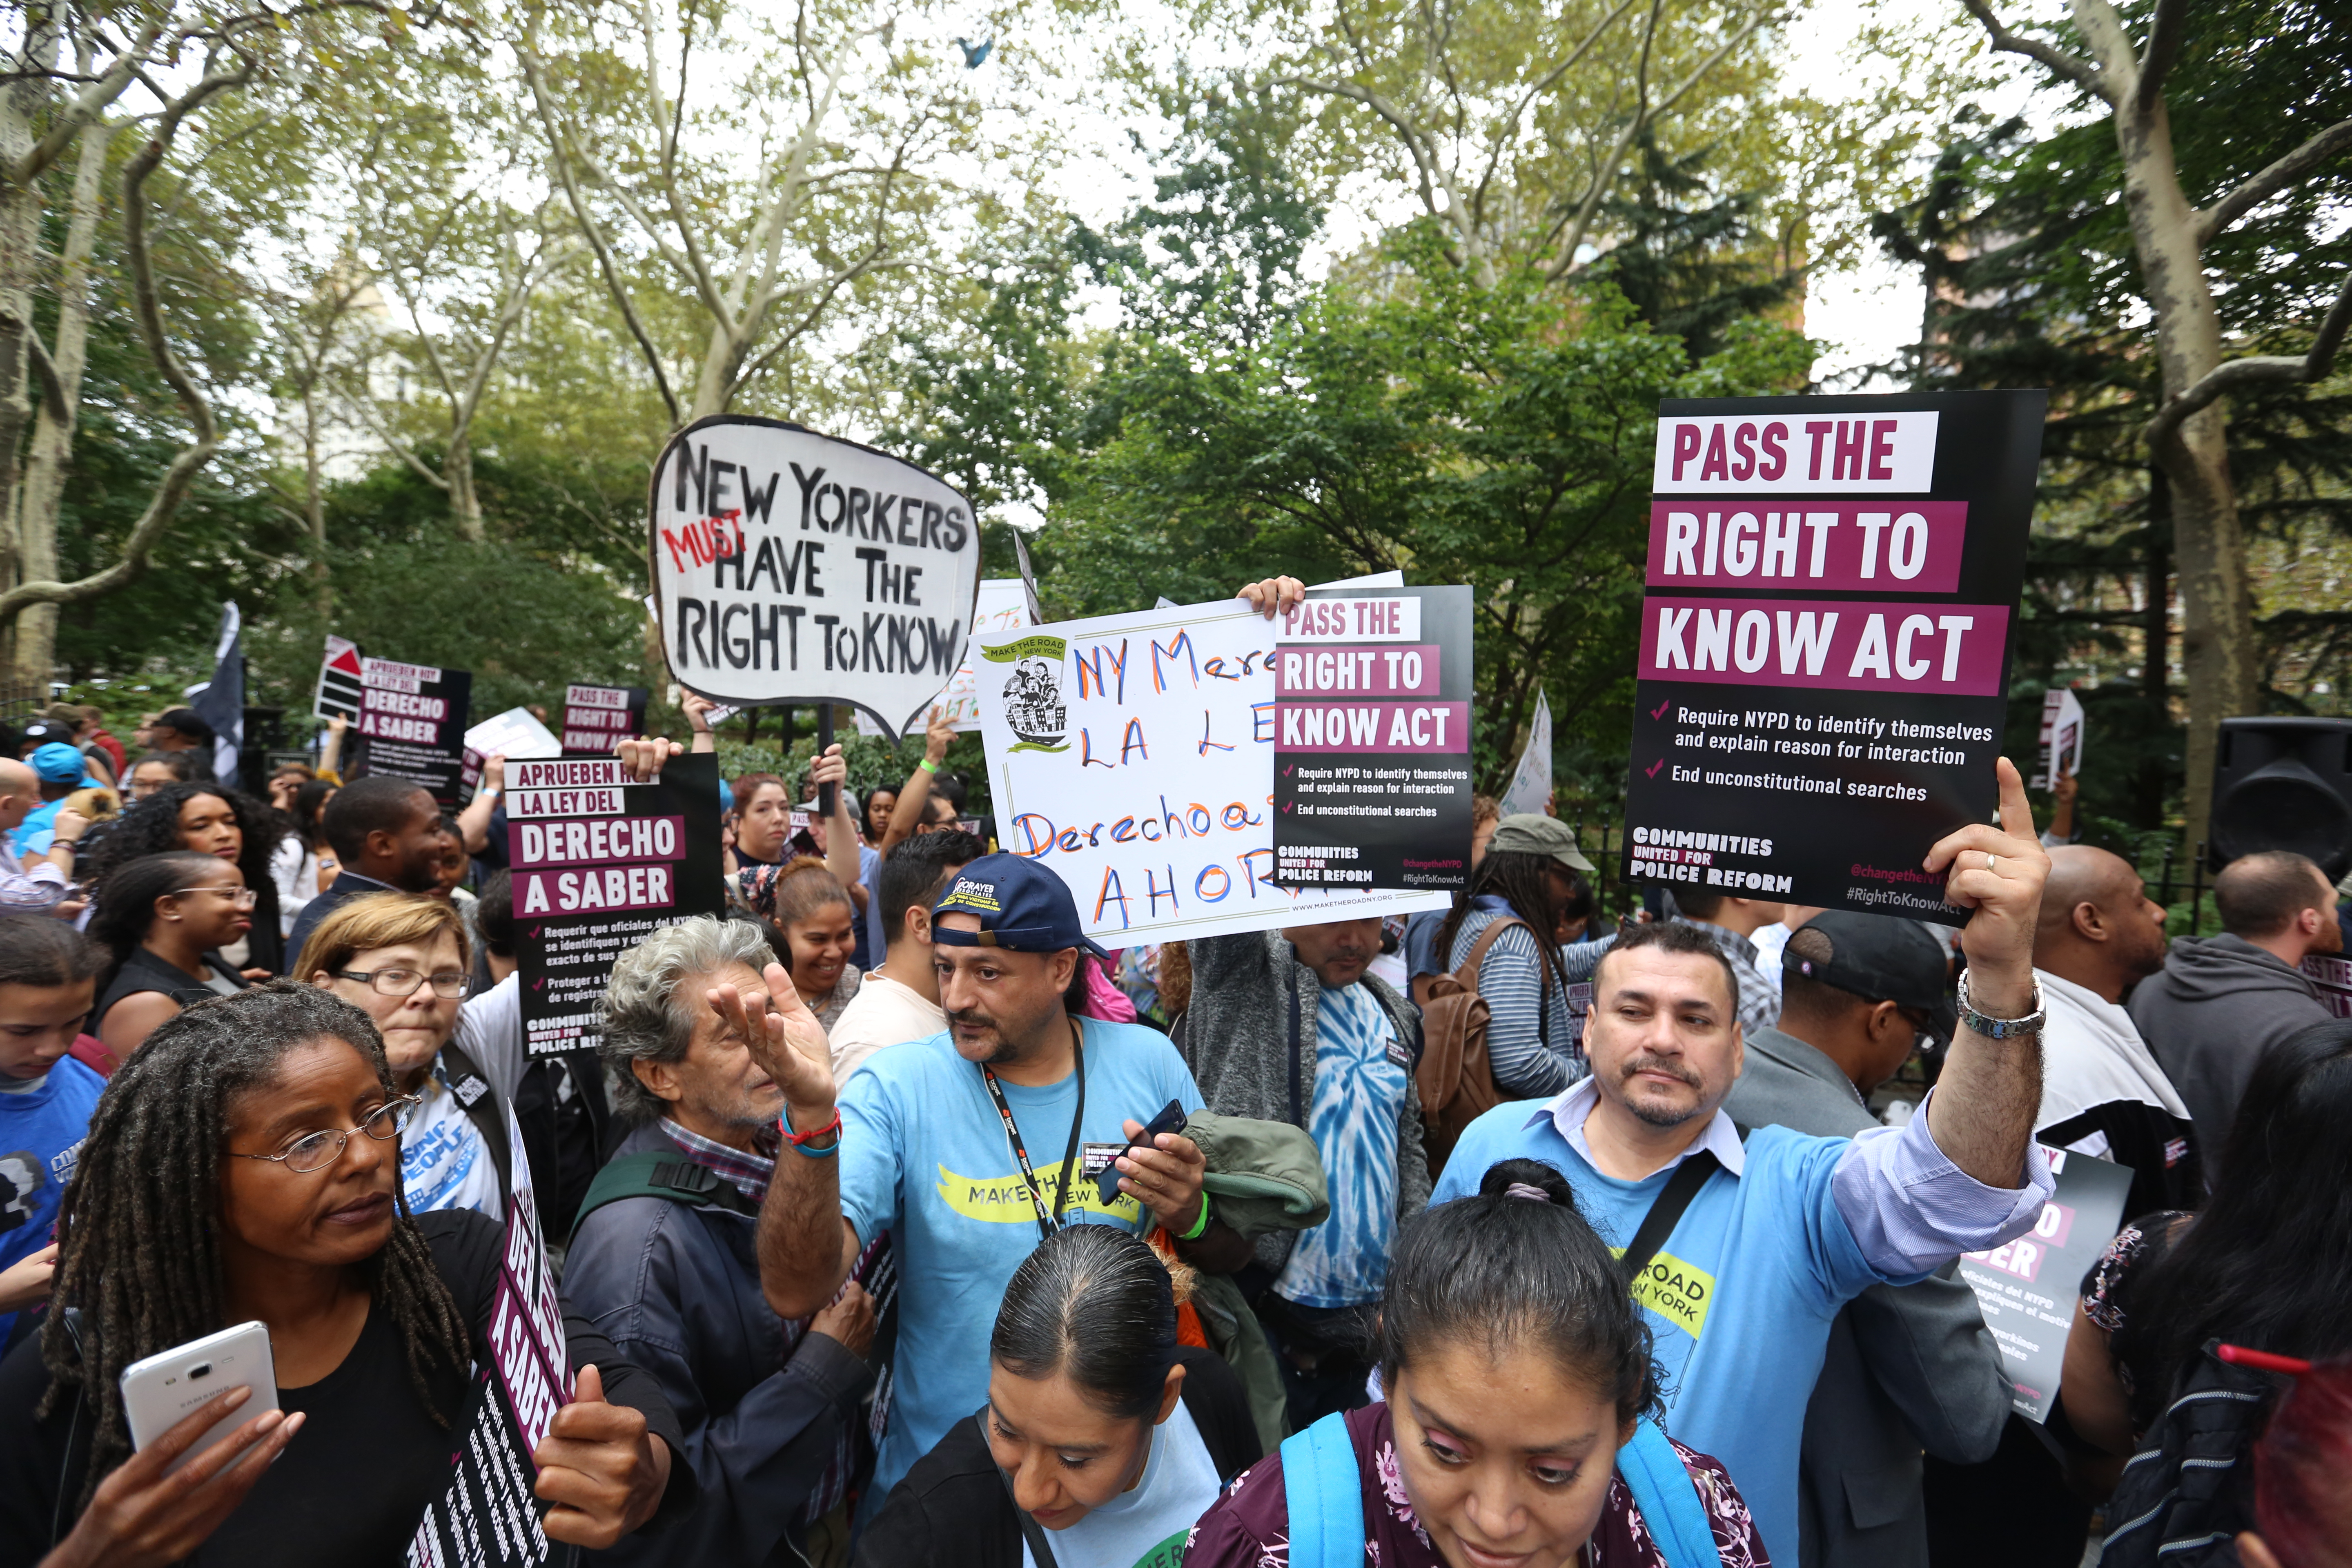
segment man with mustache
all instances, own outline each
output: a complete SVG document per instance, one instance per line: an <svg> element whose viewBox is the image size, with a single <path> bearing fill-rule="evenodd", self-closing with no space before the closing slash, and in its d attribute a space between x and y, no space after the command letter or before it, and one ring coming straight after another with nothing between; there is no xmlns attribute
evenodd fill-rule
<svg viewBox="0 0 2352 1568"><path fill-rule="evenodd" d="M1006 853L969 863L932 905L932 957L947 1031L877 1052L836 1089L828 1042L777 967L766 971L772 1003L754 1007L739 986L715 985L712 1002L731 1019L783 1099L785 1141L766 1194L758 1232L759 1271L769 1307L787 1320L816 1312L833 1296L863 1247L887 1230L899 1266L898 1323L887 1431L859 1516L869 1521L913 1463L987 1403L992 1321L1008 1281L1042 1237L1070 1223L1116 1224L1146 1235L1156 1224L1186 1250L1213 1240L1237 1249L1239 1237L1214 1222L1202 1191L1203 1156L1181 1133L1159 1133L1146 1148L1128 1143L1171 1100L1189 1113L1204 1101L1168 1037L1140 1026L1073 1016L1065 1001L1081 995L1080 956L1100 952L1086 935L1069 890L1055 873ZM1118 1173L1108 1198L1096 1177L1108 1168Z"/></svg>
<svg viewBox="0 0 2352 1568"><path fill-rule="evenodd" d="M1906 1128L1868 1131L1848 1141L1764 1126L1744 1135L1721 1108L1744 1066L1738 981L1707 933L1676 921L1627 931L1600 963L1585 1044L1592 1076L1549 1101L1499 1104L1466 1129L1432 1196L1438 1204L1475 1192L1485 1171L1502 1159L1525 1156L1552 1164L1568 1175L1583 1215L1625 1259L1665 1377L1667 1426L1680 1442L1719 1458L1748 1502L1773 1562L1799 1564L1799 1453L1807 1407L1838 1310L1874 1283L1913 1284L1959 1254L1999 1246L2030 1230L2053 1189L2050 1171L2031 1136L2041 1089L2040 1005L2032 953L2048 858L2035 838L2021 777L2006 758L1997 763L2003 826L1969 825L1939 840L1923 860L1926 870L1947 874L1946 901L1970 910L1958 1030L1937 1089Z"/></svg>
<svg viewBox="0 0 2352 1568"><path fill-rule="evenodd" d="M1244 1285L1278 1348L1293 1428L1302 1430L1323 1415L1365 1404L1369 1320L1385 1284L1390 1248L1398 1226L1426 1206L1429 1186L1419 1100L1412 1075L1422 1044L1419 1009L1367 969L1381 950L1381 920L1375 916L1196 940L1187 944L1193 973L1192 1000L1175 1037L1213 1110L1221 1114L1287 1122L1310 1133L1326 1171L1330 1217L1307 1232L1273 1232L1255 1242L1255 1269L1244 1271Z"/></svg>

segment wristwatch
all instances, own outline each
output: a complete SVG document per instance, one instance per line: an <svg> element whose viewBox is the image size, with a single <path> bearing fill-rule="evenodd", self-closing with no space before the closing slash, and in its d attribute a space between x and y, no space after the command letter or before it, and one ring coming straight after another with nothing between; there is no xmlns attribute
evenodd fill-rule
<svg viewBox="0 0 2352 1568"><path fill-rule="evenodd" d="M2010 1019L1996 1019L1977 1011L1970 1005L1968 972L1963 970L1957 986L1957 1020L1958 1025L1988 1038L1999 1040L2039 1034L2046 1021L2046 1007L2038 978L2033 981L2032 1010L2025 1016Z"/></svg>

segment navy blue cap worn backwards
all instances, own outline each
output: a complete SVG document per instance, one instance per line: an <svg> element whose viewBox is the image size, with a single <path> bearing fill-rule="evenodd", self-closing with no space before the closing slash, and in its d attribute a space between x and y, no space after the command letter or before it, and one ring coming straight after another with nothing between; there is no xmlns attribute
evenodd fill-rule
<svg viewBox="0 0 2352 1568"><path fill-rule="evenodd" d="M998 852L966 864L933 908L932 939L936 944L997 947L1003 950L1046 953L1079 947L1099 958L1107 955L1083 931L1073 897L1060 877L1018 856ZM939 917L957 913L977 916L982 929L972 931L941 926Z"/></svg>

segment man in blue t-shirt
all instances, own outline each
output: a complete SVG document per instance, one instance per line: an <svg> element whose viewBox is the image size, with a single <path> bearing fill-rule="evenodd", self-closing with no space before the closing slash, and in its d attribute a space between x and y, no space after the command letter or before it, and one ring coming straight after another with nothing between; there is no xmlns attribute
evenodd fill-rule
<svg viewBox="0 0 2352 1568"><path fill-rule="evenodd" d="M1466 1129L1433 1194L1433 1205L1475 1193L1484 1173L1501 1159L1527 1156L1555 1165L1571 1181L1580 1211L1622 1255L1673 1188L1687 1204L1662 1235L1646 1236L1633 1289L1653 1330L1667 1396L1667 1431L1679 1442L1720 1459L1743 1494L1775 1563L1799 1563L1798 1479L1803 1422L1836 1312L1875 1282L1911 1284L1961 1253L1999 1247L2032 1229L2053 1187L2032 1129L2040 1097L2042 1009L2031 963L2047 858L2035 838L2020 774L2005 758L1998 763L2003 827L1971 824L1937 843L1925 866L1947 874L1946 900L1973 911L1963 938L1969 959L1954 1040L1937 1089L1906 1127L1825 1139L1767 1126L1742 1135L1721 1109L1743 1065L1738 982L1719 949L1697 928L1677 921L1634 928L1601 962L1586 1041L1592 1076L1554 1100L1499 1104Z"/></svg>
<svg viewBox="0 0 2352 1568"><path fill-rule="evenodd" d="M729 986L713 991L786 1096L785 1139L762 1208L757 1245L764 1295L782 1317L804 1318L828 1302L865 1245L889 1231L899 1266L899 1319L887 1432L862 1513L868 1519L915 1460L987 1402L988 1338L1006 1283L1042 1237L1065 1223L1115 1223L1142 1232L1156 1224L1188 1245L1208 1242L1213 1221L1202 1190L1203 1157L1188 1138L1160 1133L1153 1149L1128 1152L1128 1141L1173 1100L1188 1113L1202 1098L1167 1037L1147 1028L1068 1016L1062 1002L1082 952L1094 952L1066 887L1051 872L1002 853L967 865L933 906L934 965L949 1030L873 1056L835 1096L826 1039L779 970L769 974L777 1011L753 1021ZM1095 1174L1114 1164L1120 1175L1107 1199Z"/></svg>
<svg viewBox="0 0 2352 1568"><path fill-rule="evenodd" d="M68 1053L93 1007L96 978L104 954L68 925L46 917L19 917L0 921L0 952L19 980L0 984L0 1352L38 1327L39 1315L25 1310L46 1300L54 1267L54 1231L63 1190L70 1179L105 1080Z"/></svg>

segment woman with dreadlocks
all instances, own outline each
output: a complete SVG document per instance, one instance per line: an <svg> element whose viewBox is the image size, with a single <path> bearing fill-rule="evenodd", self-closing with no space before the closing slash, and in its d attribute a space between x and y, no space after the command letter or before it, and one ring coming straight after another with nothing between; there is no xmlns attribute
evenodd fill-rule
<svg viewBox="0 0 2352 1568"><path fill-rule="evenodd" d="M364 1013L324 991L282 982L193 1005L162 1026L116 1073L98 1104L59 1221L64 1238L42 1335L0 1362L0 1563L76 1568L85 1565L400 1563L426 1506L446 1490L468 1400L470 1363L486 1360L504 1240L499 1226L468 1210L410 1216L399 1195L397 1141L412 1102L395 1093L376 1029ZM655 1385L583 1320L565 1317L577 1391L535 1451L549 1538L599 1548L693 1500L692 1479L670 1485L680 1428ZM203 1406L143 1451L131 1453L118 1380L131 1363L257 1318L268 1328L282 1415L250 1418L175 1477L169 1462L216 1422L237 1423L241 1393Z"/></svg>
<svg viewBox="0 0 2352 1568"><path fill-rule="evenodd" d="M1475 988L1491 1011L1486 1043L1493 1078L1503 1099L1546 1099L1589 1076L1568 994L1577 957L1585 974L1607 942L1584 944L1592 956L1560 949L1555 938L1563 916L1578 895L1577 873L1594 870L1577 847L1573 829L1548 816L1518 815L1503 817L1465 888L1438 930L1433 947L1449 972L1474 963Z"/></svg>
<svg viewBox="0 0 2352 1568"><path fill-rule="evenodd" d="M95 887L117 868L142 857L182 851L215 856L237 866L257 900L245 942L225 954L250 978L261 980L282 970L284 952L274 860L289 839L294 840L293 852L299 858L299 842L293 822L282 813L249 796L215 783L173 783L136 802L110 829L78 870L86 884Z"/></svg>

